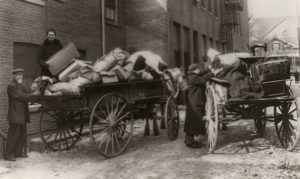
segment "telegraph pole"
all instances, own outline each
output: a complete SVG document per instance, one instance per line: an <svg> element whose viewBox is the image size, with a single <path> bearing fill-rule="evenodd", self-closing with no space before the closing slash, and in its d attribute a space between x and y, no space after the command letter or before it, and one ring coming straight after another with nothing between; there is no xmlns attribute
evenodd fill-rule
<svg viewBox="0 0 300 179"><path fill-rule="evenodd" d="M297 19L296 17L297 21L297 29L298 41L298 45L299 59L300 57L300 24L299 19L300 21L299 14L299 5L298 0L294 0L296 1L296 13Z"/></svg>

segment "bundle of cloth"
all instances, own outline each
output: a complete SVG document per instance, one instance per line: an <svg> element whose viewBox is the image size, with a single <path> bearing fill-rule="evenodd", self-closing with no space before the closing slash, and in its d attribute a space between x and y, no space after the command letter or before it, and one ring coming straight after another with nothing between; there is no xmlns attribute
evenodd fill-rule
<svg viewBox="0 0 300 179"><path fill-rule="evenodd" d="M163 73L166 68L167 70L167 64L162 60L160 56L150 51L138 51L130 55L126 52L122 51L117 52L115 48L115 50L111 52L107 55L97 60L93 66L93 71L100 73L103 82L106 83L120 81L124 81L147 80L152 80L158 78Z"/></svg>
<svg viewBox="0 0 300 179"><path fill-rule="evenodd" d="M228 81L230 85L229 88L229 94L231 98L260 98L264 96L264 92L260 86L253 81L250 77L245 64L239 59L243 57L248 57L251 55L248 53L233 53L223 54L213 49L209 49L207 53L208 59L209 59L209 63L208 67L213 73L215 77Z"/></svg>
<svg viewBox="0 0 300 179"><path fill-rule="evenodd" d="M115 48L115 49L95 61L94 63L90 62L73 59L71 64L67 67L61 72L57 76L58 82L55 83L52 81L46 84L46 87L41 87L39 81L41 81L41 77L38 77L32 85L32 93L36 95L52 95L73 94L78 95L82 86L89 84L98 83L110 83L122 81L148 80L152 80L160 77L167 68L167 64L162 60L160 56L150 51L138 51L130 55L129 53L125 51L120 48ZM46 89L41 92L40 90L44 88Z"/></svg>

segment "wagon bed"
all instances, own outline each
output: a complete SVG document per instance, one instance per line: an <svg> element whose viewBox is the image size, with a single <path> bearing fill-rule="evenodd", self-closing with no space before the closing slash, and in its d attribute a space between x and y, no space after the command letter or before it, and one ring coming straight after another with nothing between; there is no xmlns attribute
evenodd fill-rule
<svg viewBox="0 0 300 179"><path fill-rule="evenodd" d="M42 139L49 149L55 150L67 150L73 147L80 137L83 129L83 125L88 123L91 140L94 145L99 151L100 154L106 157L113 157L122 153L127 147L133 135L133 127L134 119L150 119L156 120L161 119L162 124L167 120L167 134L172 141L178 137L179 127L179 118L178 109L174 99L166 87L166 81L162 79L158 80L126 82L122 82L105 84L94 84L83 86L80 95L44 96L39 96L38 101L42 106L40 120L40 133ZM158 117L154 112L154 110L161 110Z"/></svg>

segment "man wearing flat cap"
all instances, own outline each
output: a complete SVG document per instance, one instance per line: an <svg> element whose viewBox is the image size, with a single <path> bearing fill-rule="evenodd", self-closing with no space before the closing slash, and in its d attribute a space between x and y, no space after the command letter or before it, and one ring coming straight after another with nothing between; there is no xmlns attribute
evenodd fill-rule
<svg viewBox="0 0 300 179"><path fill-rule="evenodd" d="M15 158L20 157L24 158L27 157L26 151L25 146L26 148L26 122L29 122L29 117L28 100L31 95L27 93L23 84L23 79L24 69L16 69L12 71L13 76L13 80L9 83L7 88L8 100L9 103L7 119L9 124L9 127L5 152L4 156L4 160L15 161Z"/></svg>

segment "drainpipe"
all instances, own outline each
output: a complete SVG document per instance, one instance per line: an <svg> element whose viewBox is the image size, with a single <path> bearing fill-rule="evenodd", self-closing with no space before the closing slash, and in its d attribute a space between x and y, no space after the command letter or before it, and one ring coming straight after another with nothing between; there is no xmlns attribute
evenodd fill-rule
<svg viewBox="0 0 300 179"><path fill-rule="evenodd" d="M101 0L101 31L102 47L102 55L105 55L106 50L105 46L106 42L105 33L105 0Z"/></svg>

